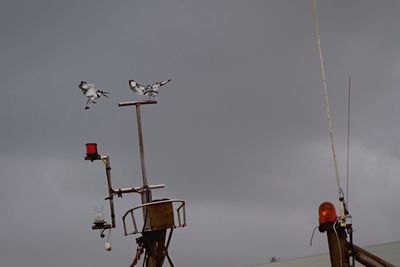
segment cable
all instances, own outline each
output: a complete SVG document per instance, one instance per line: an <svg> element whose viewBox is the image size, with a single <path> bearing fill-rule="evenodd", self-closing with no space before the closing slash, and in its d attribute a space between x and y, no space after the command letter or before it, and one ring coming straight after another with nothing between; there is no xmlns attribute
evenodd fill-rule
<svg viewBox="0 0 400 267"><path fill-rule="evenodd" d="M310 246L312 246L312 243L315 231L318 227L317 225L313 230L310 241Z"/></svg>

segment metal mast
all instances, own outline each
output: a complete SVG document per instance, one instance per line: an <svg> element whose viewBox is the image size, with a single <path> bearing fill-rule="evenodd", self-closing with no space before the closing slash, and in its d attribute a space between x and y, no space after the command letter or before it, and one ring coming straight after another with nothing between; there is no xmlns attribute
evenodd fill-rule
<svg viewBox="0 0 400 267"><path fill-rule="evenodd" d="M108 188L108 195L105 199L109 201L110 206L111 224L107 223L104 219L102 214L96 215L95 220L92 226L92 230L100 230L100 235L103 239L105 231L116 227L115 219L114 196L122 197L123 194L132 193L139 193L141 196L141 205L126 211L122 218L125 236L131 235L142 234L136 240L138 247L133 261L131 267L136 266L140 259L144 253L143 266L150 267L162 267L166 258L171 267L175 266L169 254L168 249L171 240L173 229L186 226L186 222L185 201L177 199L164 199L152 200L152 189L164 188L164 184L153 185L149 185L146 173L143 136L141 117L141 105L157 104L157 101L150 99L145 101L119 102L118 106L122 107L129 106L135 106L136 118L142 177L142 186L116 189L112 189L111 169L109 156L103 155L99 155L97 151L97 144L93 143L86 144L86 153L85 160L95 161L100 159L105 164ZM139 228L135 215L142 213L143 219L142 227ZM151 92L155 94L158 87L170 81L159 82L154 84ZM111 251L111 243L108 238L105 246L107 251ZM128 231L129 227L134 230Z"/></svg>

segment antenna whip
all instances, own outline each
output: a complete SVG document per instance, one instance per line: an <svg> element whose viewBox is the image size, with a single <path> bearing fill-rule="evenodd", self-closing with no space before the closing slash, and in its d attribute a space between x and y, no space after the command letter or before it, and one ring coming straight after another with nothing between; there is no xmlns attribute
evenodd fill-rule
<svg viewBox="0 0 400 267"><path fill-rule="evenodd" d="M347 184L346 193L347 207L349 207L349 172L350 154L350 146L349 148L350 140L350 112L351 94L351 77L349 77L348 82L348 115L347 134L347 161L346 176Z"/></svg>
<svg viewBox="0 0 400 267"><path fill-rule="evenodd" d="M313 20L315 33L320 62L321 74L323 88L322 89L324 96L327 116L329 132L331 146L333 159L336 178L338 194L340 199L344 199L342 188L341 190L339 175L338 166L337 162L334 142L333 131L332 121L329 101L327 89L327 85L326 78L324 63L322 53L320 37L318 22L316 7L315 0L312 0L313 14ZM340 211L343 213L340 215L344 216L344 211Z"/></svg>

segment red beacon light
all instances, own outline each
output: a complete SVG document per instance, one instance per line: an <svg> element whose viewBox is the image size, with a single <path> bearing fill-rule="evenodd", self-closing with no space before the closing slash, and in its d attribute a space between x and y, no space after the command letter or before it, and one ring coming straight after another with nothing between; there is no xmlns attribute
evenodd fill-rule
<svg viewBox="0 0 400 267"><path fill-rule="evenodd" d="M92 160L90 161L96 160L100 158L100 156L97 151L97 144L95 143L87 143L86 146L86 155L85 159L88 160Z"/></svg>
<svg viewBox="0 0 400 267"><path fill-rule="evenodd" d="M338 219L337 218L335 207L332 203L328 202L323 202L319 207L319 224L333 223L334 222Z"/></svg>

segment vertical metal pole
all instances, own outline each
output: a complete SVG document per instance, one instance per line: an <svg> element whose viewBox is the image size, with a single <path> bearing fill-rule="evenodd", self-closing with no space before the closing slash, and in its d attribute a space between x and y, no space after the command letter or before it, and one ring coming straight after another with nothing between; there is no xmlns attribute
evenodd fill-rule
<svg viewBox="0 0 400 267"><path fill-rule="evenodd" d="M158 230L156 231L150 231L143 233L144 247L145 245L147 255L146 260L146 267L161 267L163 264L166 255L165 248L166 230Z"/></svg>
<svg viewBox="0 0 400 267"><path fill-rule="evenodd" d="M151 229L148 211L150 210L145 206L143 209L143 215L144 221L142 235L143 233L143 239L144 247L146 251L145 259L143 264L146 264L146 267L161 267L164 261L165 255L165 242L166 230L160 230L156 231ZM122 106L128 106L135 105L136 109L136 114L138 134L140 153L141 164L143 183L141 195L143 205L152 201L151 190L148 185L145 166L144 151L143 138L141 120L141 112L140 108L141 104L155 104L158 102L149 100L142 102L121 102L117 105Z"/></svg>
<svg viewBox="0 0 400 267"><path fill-rule="evenodd" d="M348 243L346 239L346 235L345 228L341 227L336 228L336 233L334 229L334 224L331 229L327 230L327 236L329 248L329 252L331 261L331 267L346 267L350 266L349 255L349 250Z"/></svg>
<svg viewBox="0 0 400 267"><path fill-rule="evenodd" d="M349 77L348 80L348 108L347 135L347 158L346 177L346 181L347 185L346 192L346 199L347 209L349 209L349 169L350 157L349 159L350 153L349 145L350 143L350 114L351 94L351 77Z"/></svg>
<svg viewBox="0 0 400 267"><path fill-rule="evenodd" d="M136 103L136 110L137 124L138 134L140 153L141 165L143 184L142 203L144 204L152 201L151 192L148 187L148 183L146 173L145 163L144 152L143 138L141 122L141 116L140 103Z"/></svg>
<svg viewBox="0 0 400 267"><path fill-rule="evenodd" d="M113 194L114 192L112 188L111 179L111 173L110 160L108 156L107 155L104 159L105 164L106 168L106 172L108 187L109 194L108 199L109 199L110 211L111 215L112 223L111 227L114 228L116 227L115 220L115 215L113 199Z"/></svg>
<svg viewBox="0 0 400 267"><path fill-rule="evenodd" d="M146 262L146 267L161 267L165 256L164 252L165 234L165 229L160 231L152 231L143 233L144 241L148 256ZM148 186L148 183L146 174L144 154L143 136L142 132L140 103L136 103L136 110L137 122L139 145L140 149L141 165L143 182L142 203L147 203L152 201L151 190ZM149 229L150 227L148 208L143 208L144 225L144 229Z"/></svg>
<svg viewBox="0 0 400 267"><path fill-rule="evenodd" d="M146 174L145 164L144 157L144 153L143 138L142 131L141 120L140 103L138 103L134 106L136 106L136 112L137 122L138 134L140 151L141 163L142 175L143 181L143 185L144 187L148 186L148 184Z"/></svg>
<svg viewBox="0 0 400 267"><path fill-rule="evenodd" d="M135 105L136 109L136 114L137 124L138 134L140 153L141 165L143 184L141 195L142 204L148 203L152 201L151 189L148 187L148 183L146 173L145 163L144 152L143 138L141 120L141 112L140 108L141 104L140 103L136 103ZM144 208L143 209L143 220L144 218L143 226L143 230L145 229L149 229L150 227L150 221L147 207L146 207Z"/></svg>

